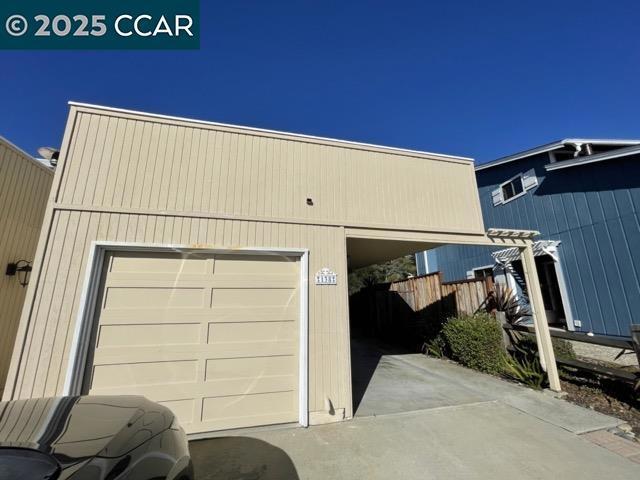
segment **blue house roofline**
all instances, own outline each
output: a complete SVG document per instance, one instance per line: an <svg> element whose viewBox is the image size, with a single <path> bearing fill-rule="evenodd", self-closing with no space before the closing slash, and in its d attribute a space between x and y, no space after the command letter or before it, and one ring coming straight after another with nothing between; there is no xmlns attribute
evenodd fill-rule
<svg viewBox="0 0 640 480"><path fill-rule="evenodd" d="M634 139L596 139L574 138L568 138L553 142L494 160L483 164L477 165L474 170L478 171L483 170L538 154L552 151L561 148L571 146L577 149L584 144L606 145L619 146L631 146L640 145L640 140Z"/></svg>

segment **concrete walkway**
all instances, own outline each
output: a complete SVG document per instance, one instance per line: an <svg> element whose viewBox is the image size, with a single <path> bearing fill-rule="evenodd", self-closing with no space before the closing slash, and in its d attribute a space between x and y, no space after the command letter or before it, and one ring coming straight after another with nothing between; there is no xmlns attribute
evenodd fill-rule
<svg viewBox="0 0 640 480"><path fill-rule="evenodd" d="M451 363L418 355L384 355L355 346L376 365L353 369L364 376L354 379L354 390L365 384L354 420L335 424L302 428L275 428L248 433L240 431L228 436L193 442L191 448L198 480L229 479L467 479L640 479L640 465L593 442L585 432L603 431L619 424L618 420L568 403L554 397L471 371Z"/></svg>
<svg viewBox="0 0 640 480"><path fill-rule="evenodd" d="M354 367L354 382L365 382L365 371L374 371L355 412L355 417L376 416L397 413L486 402L498 401L540 419L577 434L615 427L623 422L617 419L575 405L554 397L549 393L538 392L492 376L479 373L448 361L427 357L421 354L385 355L379 352L376 367ZM353 345L354 351L359 350L360 354L352 359L364 363L375 362L377 349L365 344Z"/></svg>

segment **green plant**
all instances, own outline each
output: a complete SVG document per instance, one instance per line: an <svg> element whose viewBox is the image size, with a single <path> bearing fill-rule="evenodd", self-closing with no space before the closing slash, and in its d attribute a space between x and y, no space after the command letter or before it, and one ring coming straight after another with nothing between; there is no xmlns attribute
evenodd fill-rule
<svg viewBox="0 0 640 480"><path fill-rule="evenodd" d="M547 377L541 366L538 355L536 341L529 336L522 337L520 342L514 345L514 351L509 355L505 357L504 375L507 377L522 383L536 389L542 389L546 383Z"/></svg>
<svg viewBox="0 0 640 480"><path fill-rule="evenodd" d="M554 352L556 357L566 359L575 359L576 355L572 344L568 341L560 338L552 337L552 343Z"/></svg>
<svg viewBox="0 0 640 480"><path fill-rule="evenodd" d="M448 320L443 327L442 333L451 358L470 368L489 373L497 374L503 372L505 354L502 343L502 333L500 328L493 317L486 313L477 313L471 316L467 315L455 317Z"/></svg>
<svg viewBox="0 0 640 480"><path fill-rule="evenodd" d="M441 358L446 356L447 347L445 339L443 335L438 335L430 340L425 341L423 345L423 352L428 355L433 356L437 358Z"/></svg>
<svg viewBox="0 0 640 480"><path fill-rule="evenodd" d="M512 289L500 284L496 284L494 292L491 292L487 301L487 309L491 314L495 311L504 312L507 322L512 325L517 325L522 323L531 316L531 311L528 305L521 300Z"/></svg>

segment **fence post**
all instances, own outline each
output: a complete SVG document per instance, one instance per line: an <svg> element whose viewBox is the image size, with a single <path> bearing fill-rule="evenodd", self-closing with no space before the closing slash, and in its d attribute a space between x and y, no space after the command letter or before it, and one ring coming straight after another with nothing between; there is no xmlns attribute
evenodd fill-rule
<svg viewBox="0 0 640 480"><path fill-rule="evenodd" d="M502 311L495 311L495 317L497 322L500 328L502 335L502 340L505 350L508 350L511 346L511 339L508 331L504 328L507 323L506 313Z"/></svg>

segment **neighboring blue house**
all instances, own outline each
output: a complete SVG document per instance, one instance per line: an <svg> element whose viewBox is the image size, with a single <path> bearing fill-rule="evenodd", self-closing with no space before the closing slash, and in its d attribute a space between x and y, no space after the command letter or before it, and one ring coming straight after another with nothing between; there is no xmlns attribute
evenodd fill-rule
<svg viewBox="0 0 640 480"><path fill-rule="evenodd" d="M640 321L640 141L566 139L477 166L476 175L484 220L486 227L538 230L541 234L535 246L536 261L549 322L567 329L611 336L630 337L629 325ZM440 269L447 281L491 275L521 292L520 264L507 250L496 253L496 247L445 246L416 256L419 275Z"/></svg>

